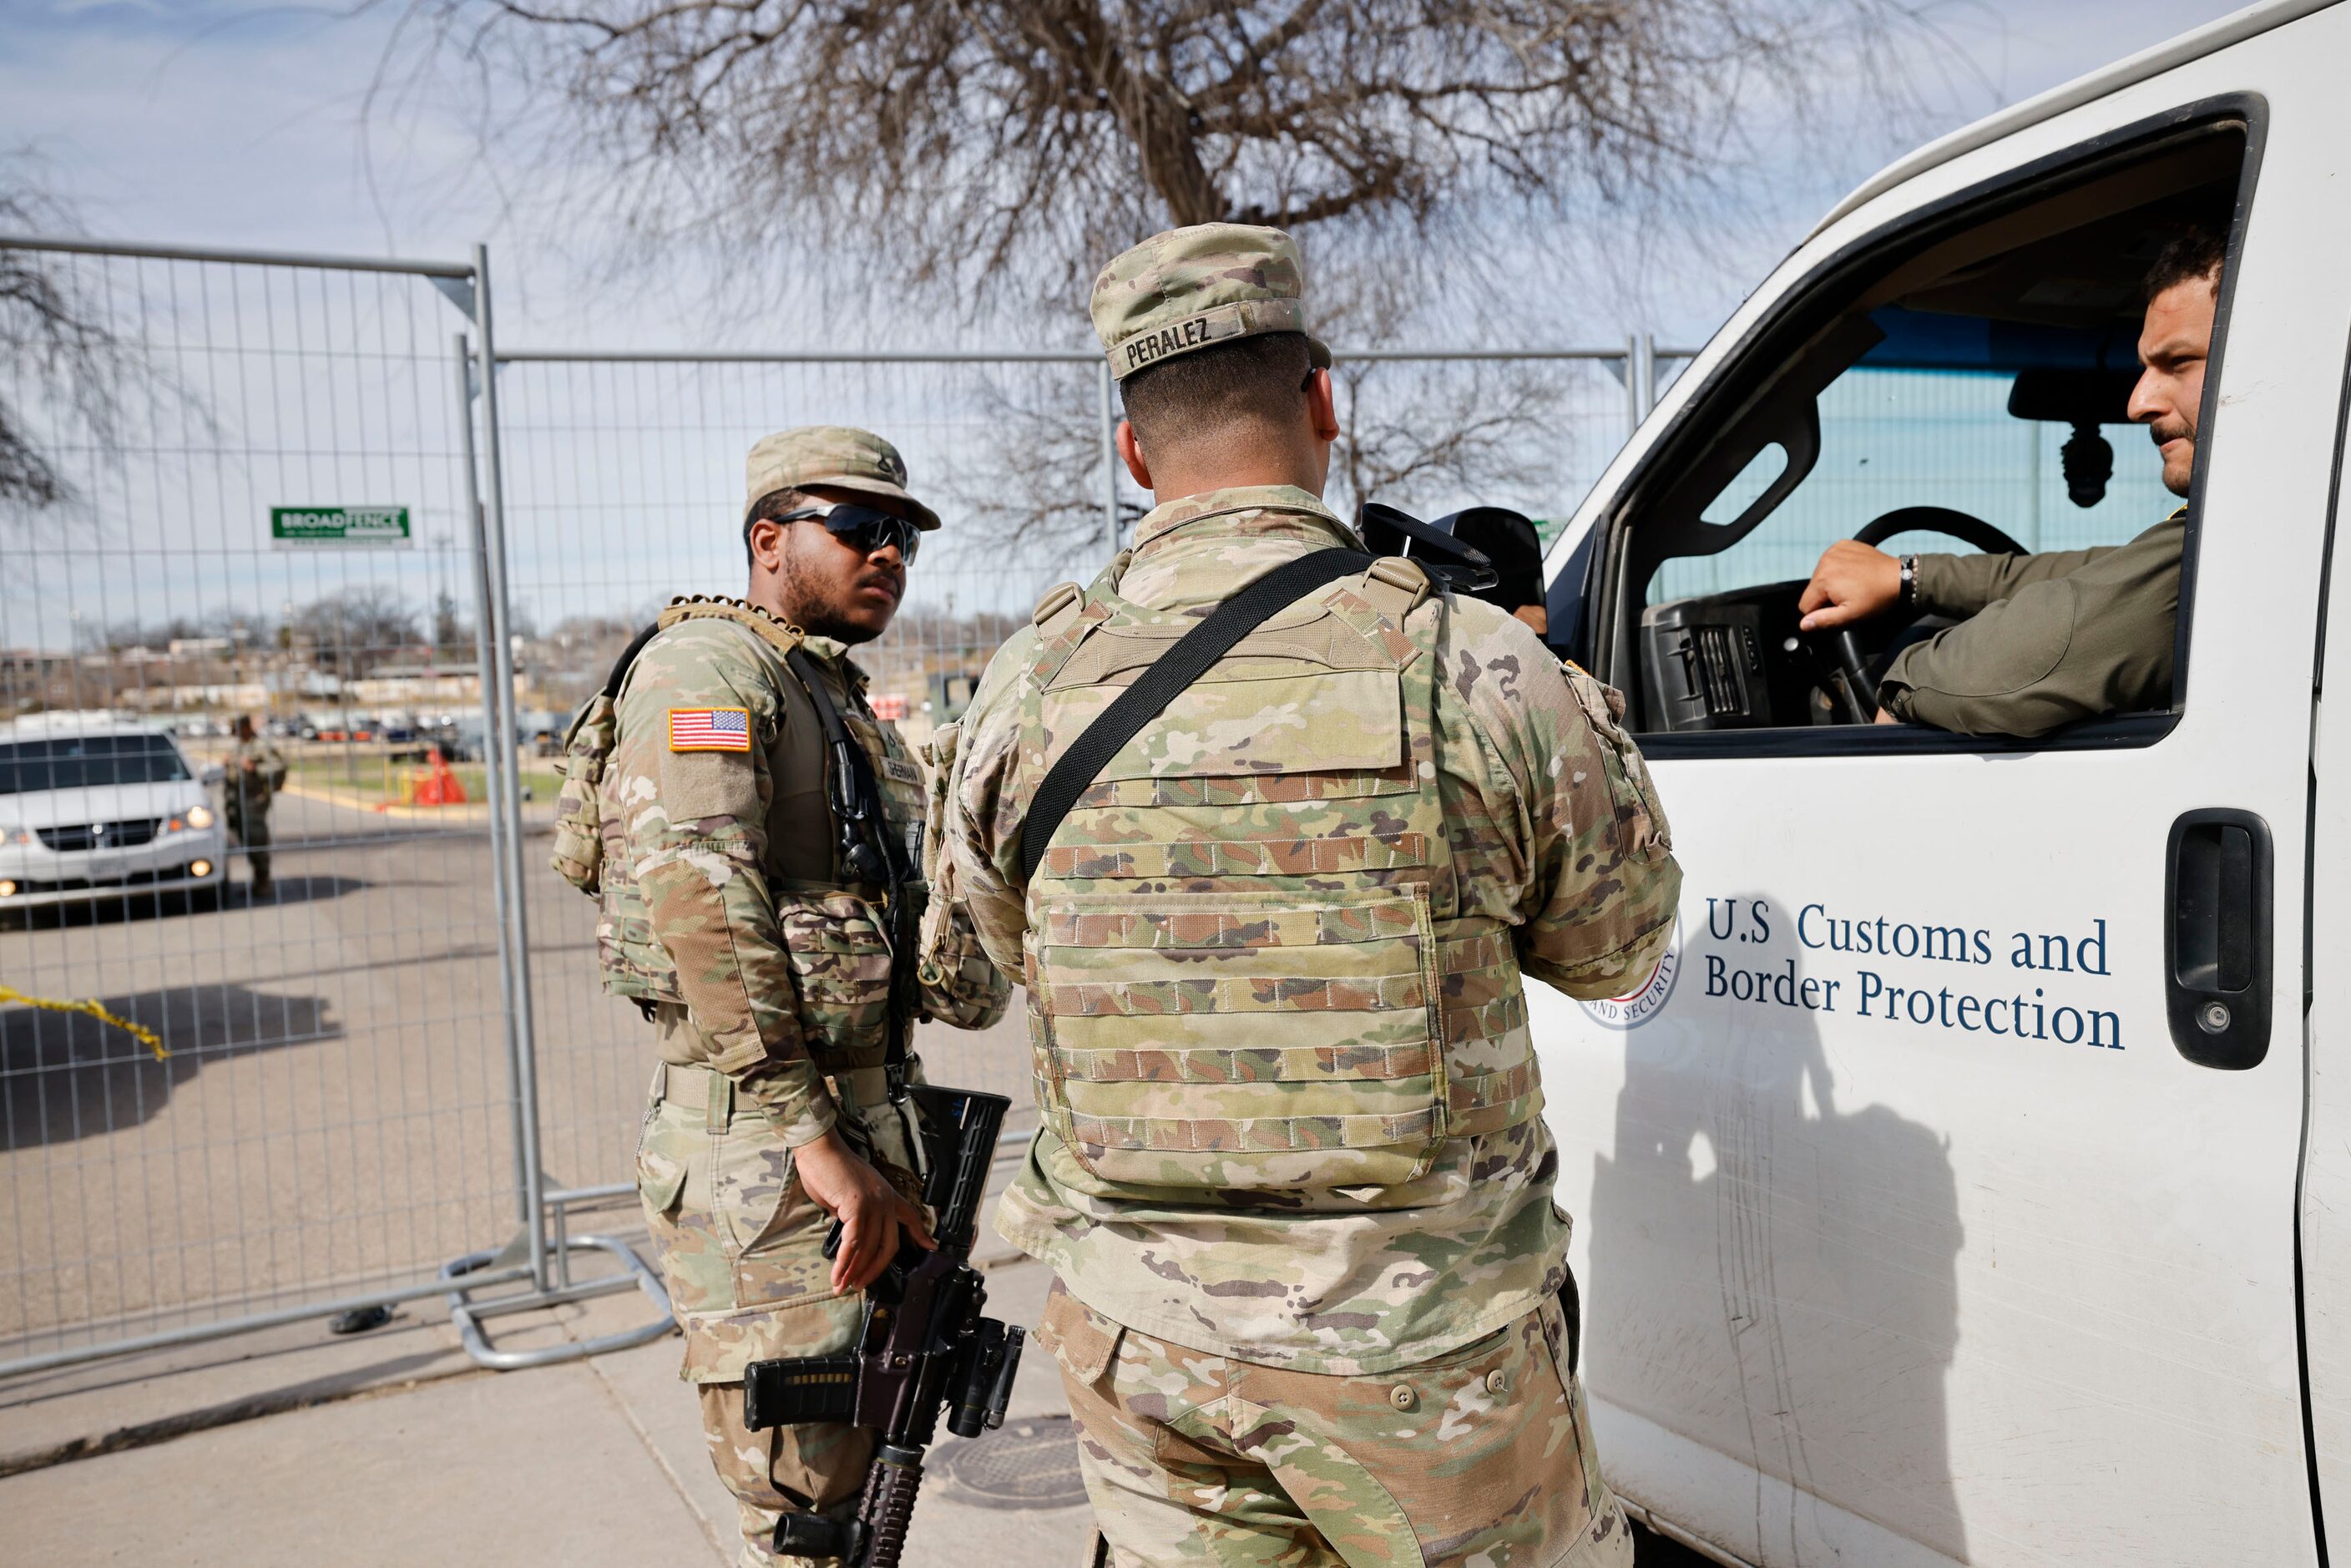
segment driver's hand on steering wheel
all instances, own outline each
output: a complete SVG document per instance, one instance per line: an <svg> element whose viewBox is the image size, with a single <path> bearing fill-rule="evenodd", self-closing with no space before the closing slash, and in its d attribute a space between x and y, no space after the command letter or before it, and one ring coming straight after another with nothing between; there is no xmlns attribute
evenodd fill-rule
<svg viewBox="0 0 2351 1568"><path fill-rule="evenodd" d="M1899 559L1870 546L1848 539L1833 543L1823 554L1799 601L1801 631L1829 630L1866 620L1894 607L1901 594Z"/></svg>

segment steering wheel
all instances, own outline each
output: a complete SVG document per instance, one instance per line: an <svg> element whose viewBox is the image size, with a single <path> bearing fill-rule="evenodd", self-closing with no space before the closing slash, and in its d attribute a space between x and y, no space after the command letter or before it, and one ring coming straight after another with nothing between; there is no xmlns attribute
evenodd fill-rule
<svg viewBox="0 0 2351 1568"><path fill-rule="evenodd" d="M1899 534L1911 531L1938 532L1991 554L2023 554L2024 547L2000 528L1969 514L1942 507L1920 506L1894 509L1872 520L1855 534L1855 542L1874 547ZM1875 721L1874 684L1867 678L1867 661L1852 624L1837 628L1833 637L1836 659L1846 684L1849 706L1862 724Z"/></svg>

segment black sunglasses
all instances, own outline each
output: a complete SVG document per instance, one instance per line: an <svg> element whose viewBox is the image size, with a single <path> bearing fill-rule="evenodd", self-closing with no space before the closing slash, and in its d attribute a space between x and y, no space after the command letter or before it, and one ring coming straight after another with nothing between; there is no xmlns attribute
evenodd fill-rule
<svg viewBox="0 0 2351 1568"><path fill-rule="evenodd" d="M838 539L867 557L894 544L904 563L910 568L918 555L921 530L913 520L870 507L853 503L838 503L796 509L773 519L781 524L817 519Z"/></svg>

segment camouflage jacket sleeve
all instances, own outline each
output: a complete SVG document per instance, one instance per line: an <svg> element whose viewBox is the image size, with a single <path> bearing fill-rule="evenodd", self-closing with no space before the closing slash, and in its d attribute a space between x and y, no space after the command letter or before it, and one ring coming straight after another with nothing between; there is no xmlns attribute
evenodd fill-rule
<svg viewBox="0 0 2351 1568"><path fill-rule="evenodd" d="M1019 805L1026 793L1017 778L1021 716L1019 679L1035 653L1035 629L1024 627L998 649L962 723L960 743L945 800L945 853L953 857L956 891L983 949L1001 976L1013 984L1025 983L1023 944L1026 928L1025 886L1019 862Z"/></svg>
<svg viewBox="0 0 2351 1568"><path fill-rule="evenodd" d="M627 843L653 934L669 956L690 1015L718 1049L711 1065L733 1077L793 1147L821 1135L833 1124L837 1113L800 1038L797 997L772 890L764 871L767 810L773 791L766 758L782 713L767 655L745 630L721 621L689 621L661 633L638 657L618 703L614 798L628 814ZM746 751L670 749L669 711L677 708L745 709L751 744Z"/></svg>
<svg viewBox="0 0 2351 1568"><path fill-rule="evenodd" d="M251 742L242 742L234 747L225 760L225 769L234 782L242 779L251 780L245 787L246 792L256 801L265 801L269 794L283 788L289 768L283 754L265 742L256 740ZM243 771L248 761L255 770L249 775Z"/></svg>
<svg viewBox="0 0 2351 1568"><path fill-rule="evenodd" d="M937 730L925 750L928 788L924 874L930 890L921 936L918 972L925 1017L961 1029L986 1029L1002 1017L1011 987L980 944L969 910L961 901L956 856L948 847L947 797L961 734L959 724L949 724Z"/></svg>
<svg viewBox="0 0 2351 1568"><path fill-rule="evenodd" d="M1572 664L1562 664L1523 624L1476 602L1455 602L1437 644L1449 692L1462 695L1484 761L1483 808L1500 888L1486 892L1514 920L1523 970L1573 996L1600 998L1632 989L1651 972L1669 941L1682 881L1664 813L1640 753L1621 727L1622 697Z"/></svg>

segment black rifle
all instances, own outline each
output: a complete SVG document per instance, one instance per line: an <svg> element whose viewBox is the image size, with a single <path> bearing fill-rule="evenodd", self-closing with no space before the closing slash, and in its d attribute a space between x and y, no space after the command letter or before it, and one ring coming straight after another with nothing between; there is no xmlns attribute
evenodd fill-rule
<svg viewBox="0 0 2351 1568"><path fill-rule="evenodd" d="M778 1554L841 1559L847 1568L896 1568L922 1478L922 1461L945 1406L950 1431L967 1439L1002 1424L1023 1344L1024 1330L980 1315L986 1298L983 1276L967 1263L998 1135L1010 1102L1004 1096L920 1084L910 1086L925 1155L925 1202L938 1215L934 1252L904 1241L889 1268L868 1288L865 1315L855 1350L834 1355L752 1362L745 1371L745 1422L753 1430L808 1422L841 1422L876 1428L881 1439L853 1519L787 1512L778 1521L773 1543ZM840 1238L837 1225L825 1251L831 1257Z"/></svg>

